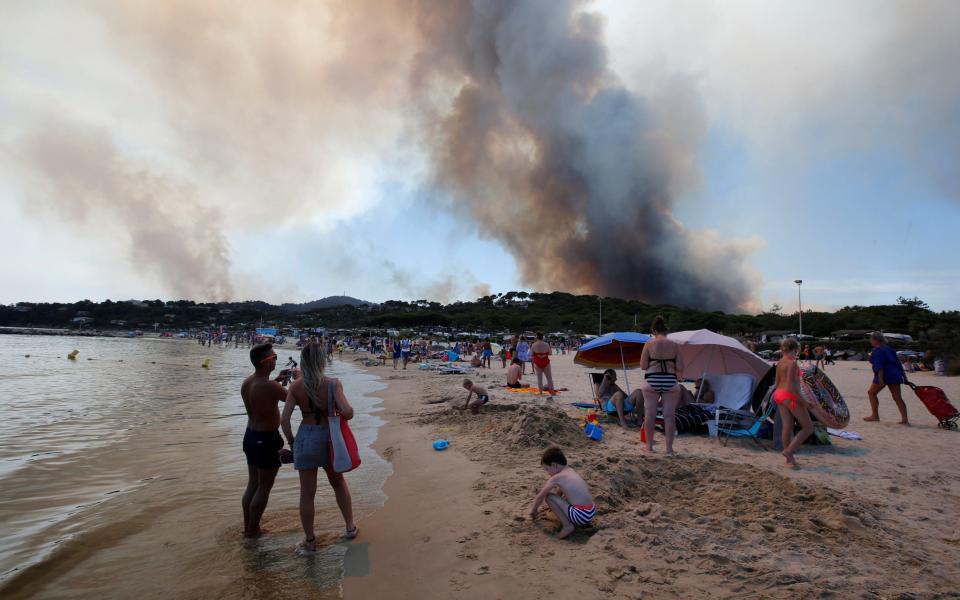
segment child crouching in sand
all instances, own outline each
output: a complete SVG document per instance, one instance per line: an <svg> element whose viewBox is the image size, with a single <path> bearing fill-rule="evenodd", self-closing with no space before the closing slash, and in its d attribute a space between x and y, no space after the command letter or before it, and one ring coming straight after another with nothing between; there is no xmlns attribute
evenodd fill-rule
<svg viewBox="0 0 960 600"><path fill-rule="evenodd" d="M480 407L489 402L489 396L485 387L478 384L474 383L469 379L464 379L463 386L469 393L463 407L458 410L464 410L469 408L472 414L478 414ZM477 398L471 401L471 399L475 393Z"/></svg>
<svg viewBox="0 0 960 600"><path fill-rule="evenodd" d="M563 539L572 533L576 526L589 526L596 515L596 505L585 482L577 472L567 465L567 461L561 449L554 445L545 450L541 460L541 464L550 477L536 497L530 511L530 520L536 520L540 506L545 501L559 520L562 526L557 535L558 539Z"/></svg>
<svg viewBox="0 0 960 600"><path fill-rule="evenodd" d="M799 447L815 430L804 401L800 396L800 370L797 364L798 342L791 338L787 338L781 344L782 357L776 367L776 388L773 395L773 401L777 404L781 420L781 441L787 466L795 469L799 467L793 455ZM794 436L794 418L801 424L801 431Z"/></svg>

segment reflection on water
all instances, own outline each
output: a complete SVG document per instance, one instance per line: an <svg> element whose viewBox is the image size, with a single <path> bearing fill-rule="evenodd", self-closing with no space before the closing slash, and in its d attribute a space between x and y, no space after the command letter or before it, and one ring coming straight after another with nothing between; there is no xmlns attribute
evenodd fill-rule
<svg viewBox="0 0 960 600"><path fill-rule="evenodd" d="M329 486L319 486L317 498L317 531L330 544L312 557L297 556L293 550L302 537L297 512L298 478L290 466L281 468L263 523L273 533L255 542L242 540L239 502L247 477L241 442L246 420L238 391L242 379L252 371L244 348L205 348L189 340L48 337L0 335L0 415L8 433L0 438L0 592L3 597L77 598L82 597L337 597L347 544L340 542L343 524ZM330 374L340 378L358 416L350 422L361 448L363 467L347 475L358 518L383 503L382 485L391 467L369 448L382 421L375 416L377 400L363 396L383 387L374 377L358 371L349 361L332 363ZM297 350L277 348L282 362ZM81 352L75 362L65 358L74 348ZM204 358L210 356L211 369L200 368Z"/></svg>

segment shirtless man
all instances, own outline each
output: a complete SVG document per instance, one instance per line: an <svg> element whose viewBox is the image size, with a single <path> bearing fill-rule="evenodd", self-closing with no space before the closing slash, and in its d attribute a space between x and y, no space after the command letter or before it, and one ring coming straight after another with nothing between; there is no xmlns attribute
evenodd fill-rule
<svg viewBox="0 0 960 600"><path fill-rule="evenodd" d="M280 415L278 403L285 400L288 391L280 384L290 376L290 370L283 369L276 379L271 380L270 375L276 366L277 356L270 343L255 345L250 352L250 359L256 371L244 380L241 387L241 394L248 417L248 422L243 441L243 449L248 465L248 483L242 498L245 537L251 538L260 536L265 531L260 528L260 520L265 510L274 481L281 464L279 452L284 446L283 438L279 435Z"/></svg>
<svg viewBox="0 0 960 600"><path fill-rule="evenodd" d="M514 388L521 388L524 386L520 380L521 378L521 363L520 359L515 357L512 360L507 372L507 387Z"/></svg>

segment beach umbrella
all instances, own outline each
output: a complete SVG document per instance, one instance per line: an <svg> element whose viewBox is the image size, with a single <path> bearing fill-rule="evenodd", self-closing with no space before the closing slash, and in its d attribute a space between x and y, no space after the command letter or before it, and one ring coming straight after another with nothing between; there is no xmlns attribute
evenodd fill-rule
<svg viewBox="0 0 960 600"><path fill-rule="evenodd" d="M764 377L771 367L769 363L744 346L736 339L716 333L706 329L686 331L671 333L667 337L679 345L679 352L683 365L682 378L695 379L705 374L733 374L738 373L749 374L758 382Z"/></svg>
<svg viewBox="0 0 960 600"><path fill-rule="evenodd" d="M594 368L622 368L624 372L624 378L628 394L630 390L626 372L628 368L639 366L643 345L651 338L647 335L634 332L612 332L596 338L582 345L577 352L573 362L577 364Z"/></svg>

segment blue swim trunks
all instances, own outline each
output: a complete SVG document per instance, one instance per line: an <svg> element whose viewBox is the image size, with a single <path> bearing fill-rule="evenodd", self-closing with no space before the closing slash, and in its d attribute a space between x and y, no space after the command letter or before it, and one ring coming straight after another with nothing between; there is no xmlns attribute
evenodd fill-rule
<svg viewBox="0 0 960 600"><path fill-rule="evenodd" d="M616 413L617 411L616 406L612 402L610 398L604 398L604 410L609 413ZM624 412L633 412L634 408L635 408L634 404L630 402L629 398L625 398L624 403Z"/></svg>

